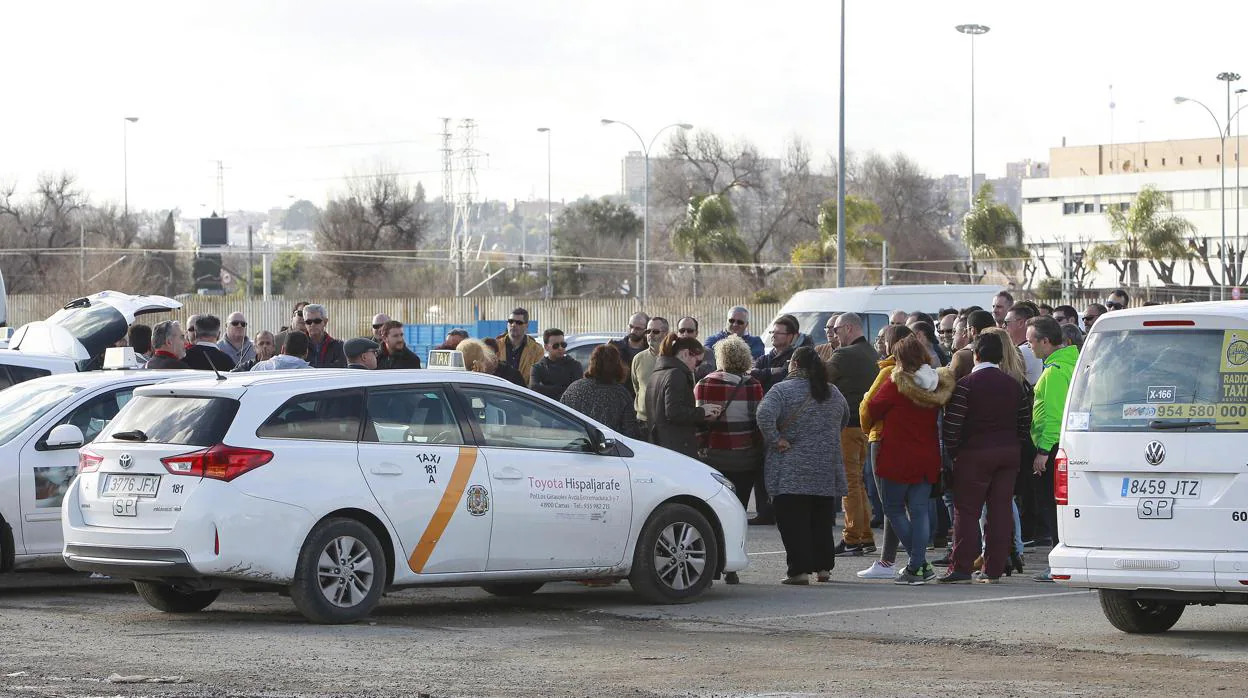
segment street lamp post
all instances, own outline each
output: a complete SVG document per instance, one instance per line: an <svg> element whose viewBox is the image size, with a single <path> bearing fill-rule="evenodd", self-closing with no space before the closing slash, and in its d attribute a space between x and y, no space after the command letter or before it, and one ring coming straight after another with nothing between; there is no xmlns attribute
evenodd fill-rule
<svg viewBox="0 0 1248 698"><path fill-rule="evenodd" d="M128 125L138 121L138 117L123 117L123 124L123 214L128 217Z"/></svg>
<svg viewBox="0 0 1248 698"><path fill-rule="evenodd" d="M541 127L536 130L547 135L547 176L548 182L546 228L546 244L547 248L546 263L546 274L545 297L549 301L553 296L552 256L553 252L552 241L552 219L551 154L551 129L547 127Z"/></svg>
<svg viewBox="0 0 1248 698"><path fill-rule="evenodd" d="M1240 131L1241 121L1236 119L1236 141L1235 158L1236 162L1235 209L1236 216L1235 227L1236 256L1235 261L1235 283L1238 287L1243 277L1243 260L1240 233L1240 213L1242 206L1242 191L1240 181L1240 162L1241 158L1240 151ZM1240 103L1240 97L1243 93L1248 92L1248 89L1240 88L1235 91L1236 99L1236 115L1243 109Z"/></svg>
<svg viewBox="0 0 1248 698"><path fill-rule="evenodd" d="M1240 79L1240 75L1232 72L1225 72L1217 74L1217 79L1227 83L1227 118L1224 127L1210 108L1201 101L1180 96L1174 98L1176 104L1191 102L1199 105L1206 110L1214 121L1217 128L1221 147L1220 164L1220 201L1221 217L1220 250L1221 282L1220 287L1220 300L1226 300L1227 273L1226 218L1225 175L1226 175L1225 158L1226 146L1225 142L1229 134L1231 120L1238 116L1239 112L1230 113L1230 83Z"/></svg>
<svg viewBox="0 0 1248 698"><path fill-rule="evenodd" d="M636 129L624 122L605 118L601 120L602 125L618 124L630 129L638 139L643 149L644 163L645 167L644 184L643 223L642 254L642 273L640 293L640 297L643 303L648 299L648 251L649 229L648 223L649 201L649 188L650 172L649 153L658 137L669 128L677 127L687 131L694 127L687 123L673 123L658 130L648 145Z"/></svg>
<svg viewBox="0 0 1248 698"><path fill-rule="evenodd" d="M839 79L838 157L837 190L837 288L845 288L846 280L846 219L845 204L846 190L845 135L845 33L846 1L841 0L840 9L840 56Z"/></svg>
<svg viewBox="0 0 1248 698"><path fill-rule="evenodd" d="M971 127L971 167L970 178L968 182L969 199L968 206L973 210L976 194L974 185L975 165L975 94L974 43L975 37L986 33L991 29L984 25L976 24L962 24L954 27L958 31L971 37L971 117L970 121Z"/></svg>

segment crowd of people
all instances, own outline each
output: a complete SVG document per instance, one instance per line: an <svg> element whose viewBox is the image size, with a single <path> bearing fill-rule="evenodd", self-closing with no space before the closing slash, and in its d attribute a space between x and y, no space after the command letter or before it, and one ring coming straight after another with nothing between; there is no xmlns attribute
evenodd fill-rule
<svg viewBox="0 0 1248 698"><path fill-rule="evenodd" d="M621 433L702 460L732 481L743 508L754 502L753 526L777 525L787 556L786 585L828 581L837 558L879 555L856 576L901 584L995 582L1003 575L1023 572L1026 548L1058 543L1052 478L1065 399L1084 334L1102 314L1129 307L1128 293L1118 290L1083 310L1017 301L1004 290L988 306L941 310L937 315L898 310L870 341L864 317L850 312L831 315L823 326L828 342L818 344L793 315L780 315L767 329L771 348L750 331L750 312L742 306L728 310L724 327L701 342L699 319L631 316L625 336L593 348L587 368L569 355L565 332L551 327L537 339L528 334L529 312L519 307L510 315L506 334L472 339L466 330L453 329L438 348L461 351L466 369L491 374L559 401ZM184 330L177 320L131 327L128 342L146 368L251 371L321 368L386 369L421 368L421 359L406 346L402 323L381 312L372 319L373 335L342 340L330 335L326 307L301 301L294 309L288 326L249 335L245 314L190 316ZM1047 569L1033 579L1051 582Z"/></svg>

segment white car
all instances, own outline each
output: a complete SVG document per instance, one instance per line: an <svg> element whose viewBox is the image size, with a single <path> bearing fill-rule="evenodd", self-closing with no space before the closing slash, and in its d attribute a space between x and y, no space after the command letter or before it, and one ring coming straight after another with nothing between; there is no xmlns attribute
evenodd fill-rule
<svg viewBox="0 0 1248 698"><path fill-rule="evenodd" d="M72 300L46 320L28 323L18 328L9 339L7 348L0 350L0 389L34 377L99 368L105 351L126 337L130 326L142 315L168 312L182 308L181 302L162 296L133 295L110 291L103 291L87 297Z"/></svg>
<svg viewBox="0 0 1248 698"><path fill-rule="evenodd" d="M470 372L428 369L407 371L316 370L242 374L143 388L97 441L80 451L81 467L63 507L64 555L69 567L134 580L141 597L163 612L194 612L209 606L223 588L264 585L287 592L306 618L321 623L349 622L369 615L385 589L426 585L475 585L499 595L529 594L551 580L627 580L644 599L657 603L685 602L704 592L719 574L746 568L746 514L724 478L698 461L617 434L556 402L491 376Z"/></svg>
<svg viewBox="0 0 1248 698"><path fill-rule="evenodd" d="M130 398L136 387L161 381L203 375L194 371L138 371L130 370L61 374L30 380L0 392L0 571L29 567L64 566L60 519L62 500L79 466L78 448L92 441Z"/></svg>
<svg viewBox="0 0 1248 698"><path fill-rule="evenodd" d="M1248 407L1248 303L1220 302L1161 306L1111 312L1098 318L1083 348L1069 393L1054 473L1060 540L1049 556L1052 578L1061 585L1098 590L1103 613L1116 628L1128 633L1158 633L1177 623L1187 605L1248 604Z"/></svg>
<svg viewBox="0 0 1248 698"><path fill-rule="evenodd" d="M617 333L582 333L567 336L567 355L577 360L584 368L588 369L590 357L594 349L609 342L620 339L621 335Z"/></svg>

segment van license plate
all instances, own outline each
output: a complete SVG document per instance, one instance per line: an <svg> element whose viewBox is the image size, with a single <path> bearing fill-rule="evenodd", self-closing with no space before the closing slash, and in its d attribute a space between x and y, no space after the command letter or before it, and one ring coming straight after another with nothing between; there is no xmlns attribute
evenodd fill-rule
<svg viewBox="0 0 1248 698"><path fill-rule="evenodd" d="M1137 517L1140 519L1173 519L1174 501L1176 500L1167 498L1160 499L1156 498L1146 498L1138 500L1137 505Z"/></svg>
<svg viewBox="0 0 1248 698"><path fill-rule="evenodd" d="M1121 491L1121 497L1162 497L1184 499L1196 499L1200 497L1201 480L1192 478L1161 478L1139 477L1123 477Z"/></svg>
<svg viewBox="0 0 1248 698"><path fill-rule="evenodd" d="M119 497L113 500L113 514L116 516L124 516L133 517L137 516L137 503L138 499L134 497Z"/></svg>

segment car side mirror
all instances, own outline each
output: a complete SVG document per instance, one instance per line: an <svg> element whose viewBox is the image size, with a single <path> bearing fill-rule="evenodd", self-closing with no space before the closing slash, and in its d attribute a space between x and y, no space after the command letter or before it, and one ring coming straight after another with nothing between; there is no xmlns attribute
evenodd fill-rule
<svg viewBox="0 0 1248 698"><path fill-rule="evenodd" d="M593 452L602 455L607 454L613 450L615 443L614 439L609 439L601 430L596 427L590 427L589 434Z"/></svg>
<svg viewBox="0 0 1248 698"><path fill-rule="evenodd" d="M85 438L80 428L72 424L62 424L53 428L45 440L45 447L49 450L58 450L83 447Z"/></svg>

